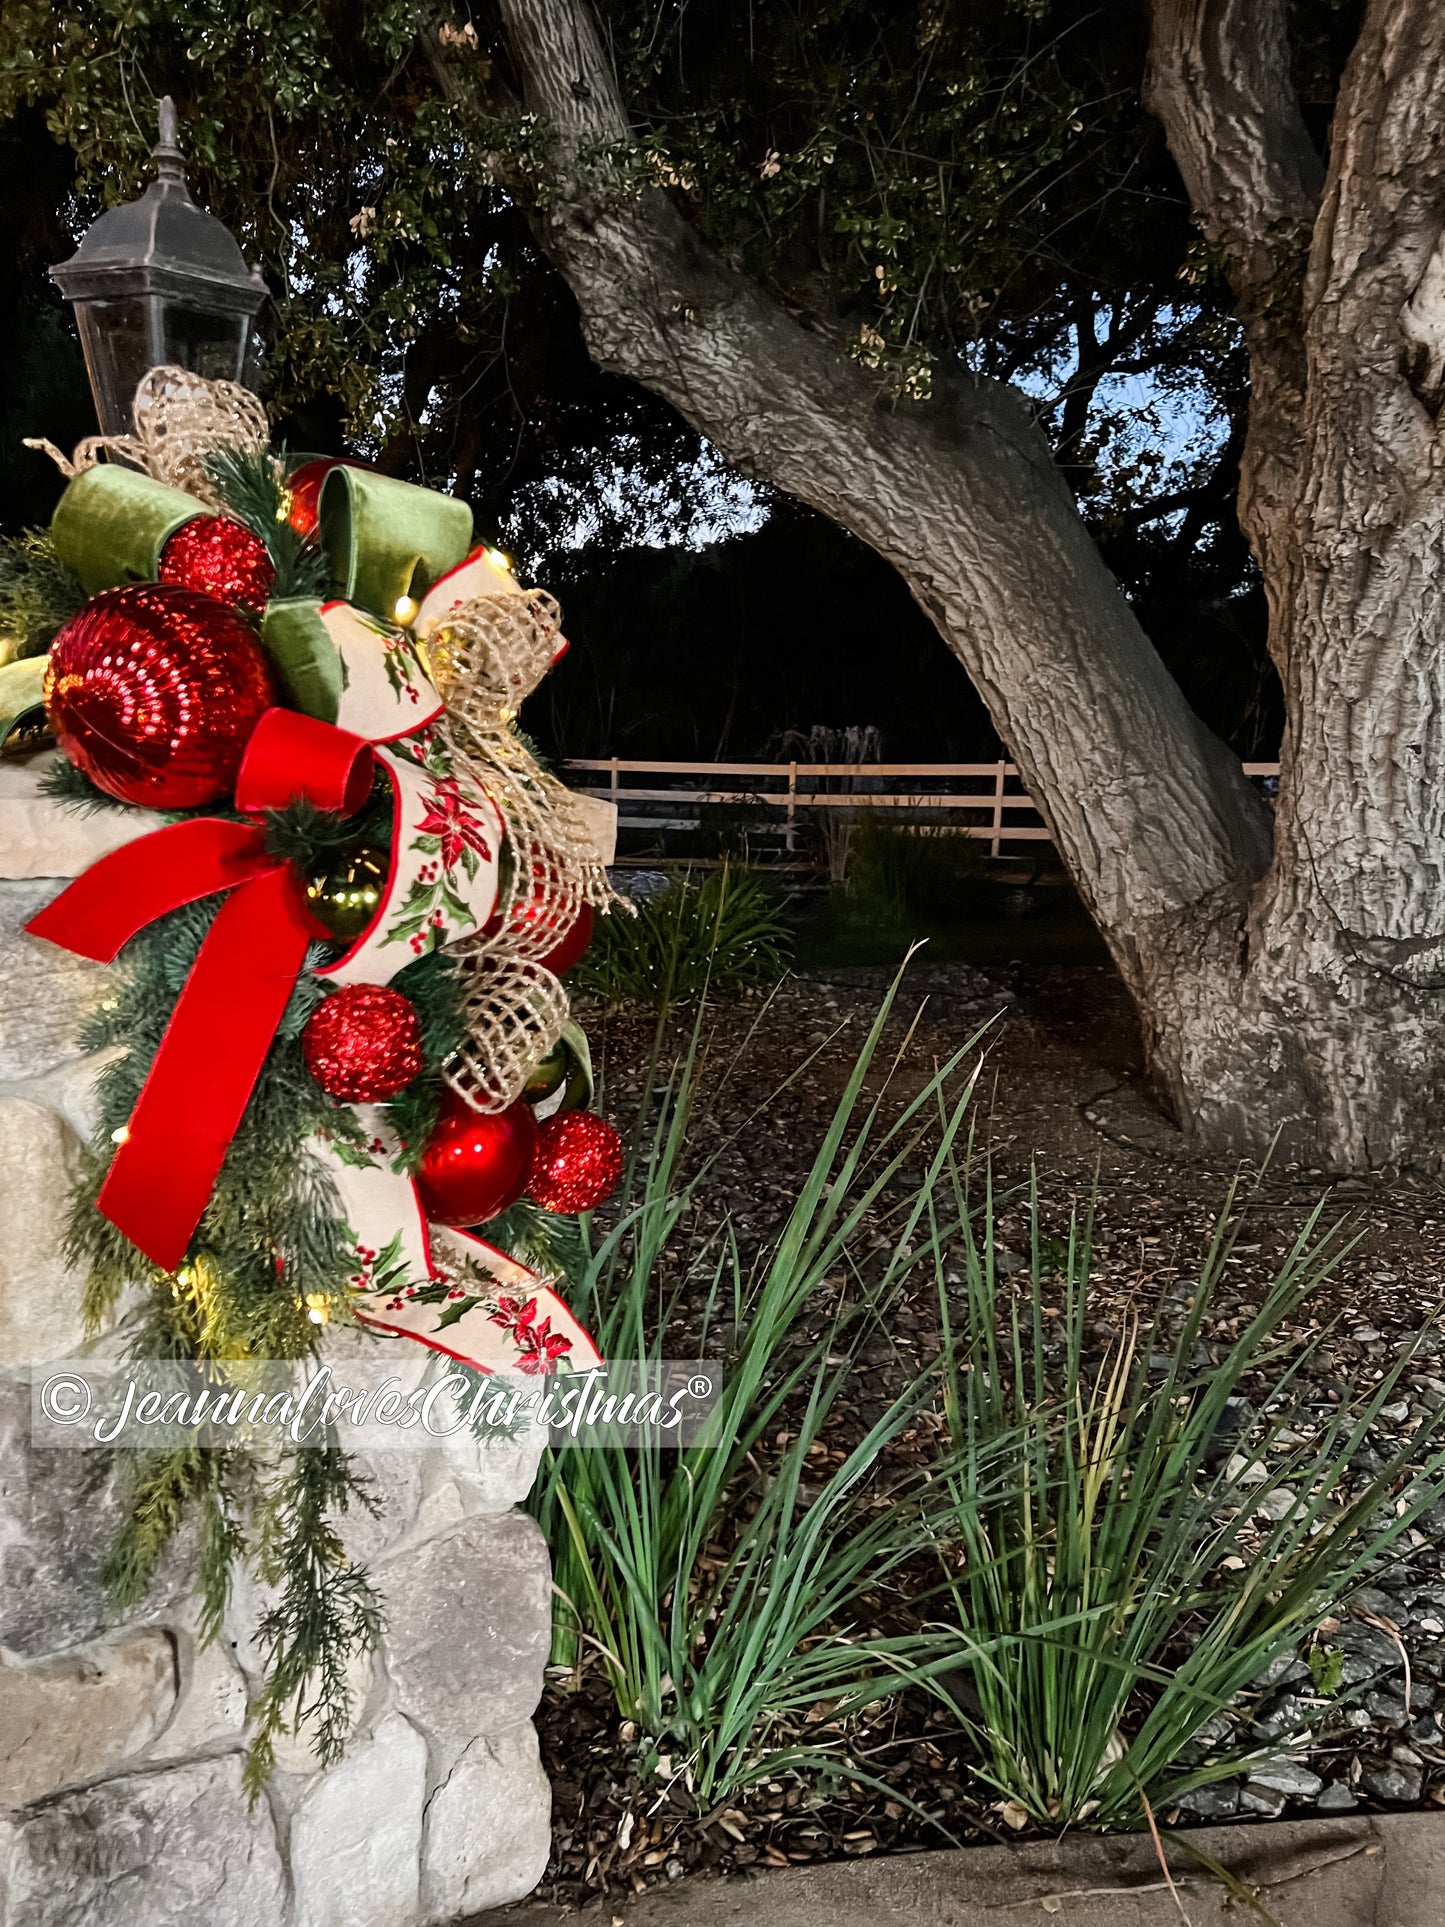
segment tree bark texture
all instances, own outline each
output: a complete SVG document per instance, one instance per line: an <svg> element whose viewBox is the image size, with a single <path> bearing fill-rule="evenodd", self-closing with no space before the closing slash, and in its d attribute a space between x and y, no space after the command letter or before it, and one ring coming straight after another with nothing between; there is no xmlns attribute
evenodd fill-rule
<svg viewBox="0 0 1445 1927"><path fill-rule="evenodd" d="M586 0L500 0L526 108L550 126L550 190L534 213L541 240L573 289L594 360L662 395L738 467L808 502L870 544L896 567L979 688L1139 1006L1151 1070L1185 1128L1207 1146L1259 1153L1277 1138L1288 1155L1342 1169L1439 1161L1428 1123L1445 1093L1444 567L1436 410L1445 391L1445 11L1436 0L1372 0L1338 103L1328 173L1312 149L1290 87L1283 0L1156 0L1148 89L1205 230L1226 259L1247 333L1253 389L1239 508L1269 591L1272 651L1284 683L1289 722L1275 826L1228 750L1192 714L1102 563L1049 450L1016 396L1000 386L945 379L929 403L888 401L824 329L809 329L705 248L665 193L622 188L606 154L630 136L615 80ZM890 674L888 637L878 637L878 675Z"/></svg>

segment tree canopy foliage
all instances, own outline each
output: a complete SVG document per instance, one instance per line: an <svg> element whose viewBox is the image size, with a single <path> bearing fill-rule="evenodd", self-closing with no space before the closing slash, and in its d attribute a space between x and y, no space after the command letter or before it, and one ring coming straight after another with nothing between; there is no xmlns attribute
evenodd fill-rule
<svg viewBox="0 0 1445 1927"><path fill-rule="evenodd" d="M1028 393L1107 556L1197 705L1248 749L1274 727L1257 589L1231 508L1244 397L1243 359L1226 289L1196 231L1157 127L1139 105L1145 24L1132 10L1087 8L1077 0L1007 0L992 8L923 0L779 0L742 10L722 0L609 0L599 9L638 129L626 159L639 181L669 185L708 240L903 395L977 371L1015 381ZM468 494L534 565L566 580L569 547L590 533L598 550L625 547L652 514L656 538L699 542L719 520L748 522L749 497L669 409L589 366L570 297L492 172L489 151L504 138L515 167L544 130L488 111L507 94L506 52L484 7L421 18L412 0L230 5L204 0L12 0L0 18L0 125L29 195L7 218L19 270L4 300L21 353L5 380L3 482L19 485L15 436L71 431L78 364L42 271L97 210L141 189L160 94L176 97L195 191L237 234L272 286L264 382L284 429L297 446L356 445L386 468ZM1318 4L1300 60L1330 66L1333 8ZM437 54L468 83L460 101L439 80Z"/></svg>

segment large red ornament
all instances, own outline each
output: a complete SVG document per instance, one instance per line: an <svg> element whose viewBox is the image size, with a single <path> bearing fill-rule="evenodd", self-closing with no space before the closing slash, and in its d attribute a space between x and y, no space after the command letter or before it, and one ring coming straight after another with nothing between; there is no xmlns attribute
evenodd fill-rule
<svg viewBox="0 0 1445 1927"><path fill-rule="evenodd" d="M336 466L366 468L366 464L343 458L321 457L302 465L288 478L286 486L291 498L291 505L288 517L291 527L304 537L312 534L318 526L320 492L327 475Z"/></svg>
<svg viewBox="0 0 1445 1927"><path fill-rule="evenodd" d="M311 1015L302 1032L302 1053L309 1071L326 1092L348 1102L382 1102L394 1097L424 1070L422 1026L414 1006L402 993L385 986L349 985L330 993Z"/></svg>
<svg viewBox="0 0 1445 1927"><path fill-rule="evenodd" d="M530 938L539 928L545 933L557 929L556 938L550 950L539 960L544 968L559 977L571 969L588 948L594 931L594 912L589 904L583 903L576 918L571 924L558 929L555 908L550 901L543 866L535 865L532 889L527 896L514 900L505 916L507 930L517 936ZM484 929L485 935L495 935L503 929L503 917L499 912L489 920Z"/></svg>
<svg viewBox="0 0 1445 1927"><path fill-rule="evenodd" d="M178 528L164 544L157 571L160 582L197 590L233 607L245 606L256 611L263 610L275 584L275 569L264 543L250 529L224 515L197 516Z"/></svg>
<svg viewBox="0 0 1445 1927"><path fill-rule="evenodd" d="M591 905L583 902L577 919L561 939L556 948L541 960L542 966L554 975L561 977L578 962L589 946L594 932L594 913Z"/></svg>
<svg viewBox="0 0 1445 1927"><path fill-rule="evenodd" d="M230 794L252 729L276 699L270 669L253 632L231 608L193 590L165 584L139 583L102 591L60 630L51 646L44 688L45 711L62 750L98 787L125 802L162 810L203 806Z"/></svg>
<svg viewBox="0 0 1445 1927"><path fill-rule="evenodd" d="M530 1105L520 1100L499 1114L477 1112L453 1093L447 1093L439 1120L425 1146L417 1176L417 1188L427 1218L444 1225L467 1226L484 1223L515 1202L526 1186L537 1142L537 1125Z"/></svg>
<svg viewBox="0 0 1445 1927"><path fill-rule="evenodd" d="M526 1188L528 1195L547 1211L567 1215L593 1210L610 1196L623 1172L624 1158L621 1138L610 1122L593 1112L574 1110L552 1116L539 1127L537 1146Z"/></svg>

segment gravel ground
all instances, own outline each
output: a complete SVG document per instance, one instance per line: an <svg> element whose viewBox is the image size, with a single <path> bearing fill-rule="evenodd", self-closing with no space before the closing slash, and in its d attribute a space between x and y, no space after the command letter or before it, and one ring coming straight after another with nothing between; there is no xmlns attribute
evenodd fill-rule
<svg viewBox="0 0 1445 1927"><path fill-rule="evenodd" d="M879 1063L907 1044L892 1076L900 1095L987 1026L987 1054L975 1106L1001 1185L1039 1169L1043 1234L1066 1237L1071 1212L1094 1206L1093 1327L1102 1342L1128 1309L1150 1310L1164 1289L1185 1293L1235 1168L1193 1156L1142 1089L1136 1029L1122 987L1106 968L913 966ZM950 1716L924 1695L900 1697L874 1727L849 1735L852 1754L902 1798L843 1781L829 1788L774 1781L719 1812L700 1814L681 1783L639 1782L632 1767L640 1749L595 1673L553 1682L542 1712L543 1743L556 1794L554 1861L542 1892L566 1900L669 1880L698 1868L770 1865L997 1838L1006 1818L970 1772L968 1750ZM1445 1609L1445 1505L1427 1518L1319 1642L1338 1653L1343 1698L1330 1726L1312 1750L1288 1748L1247 1778L1198 1791L1174 1819L1220 1819L1445 1802ZM727 1143L707 1184L700 1217L731 1211L745 1252L761 1247L784 1219L889 976L861 969L795 977L766 1005L742 1000L716 1008L705 1038L707 1092L693 1138ZM1351 1380L1379 1378L1437 1310L1445 1234L1445 1194L1398 1181L1328 1185L1322 1174L1284 1166L1248 1178L1247 1221L1203 1337L1212 1356L1225 1350L1322 1194L1332 1217L1348 1215L1356 1245L1307 1305L1309 1326L1324 1333L1302 1394L1306 1414L1323 1415ZM594 1012L586 1016L611 1115L624 1127L636 1110L654 1027L646 1016ZM1285 1736L1316 1691L1307 1666L1292 1662L1258 1683L1233 1720L1205 1730L1201 1746ZM1355 1468L1362 1477L1445 1398L1445 1360L1430 1333ZM929 1350L937 1331L930 1291L902 1307L895 1336L900 1365ZM1027 1218L1006 1207L999 1231L1026 1284ZM690 1356L698 1325L694 1305L669 1337L674 1356ZM808 1071L780 1097L772 1094L811 1055Z"/></svg>

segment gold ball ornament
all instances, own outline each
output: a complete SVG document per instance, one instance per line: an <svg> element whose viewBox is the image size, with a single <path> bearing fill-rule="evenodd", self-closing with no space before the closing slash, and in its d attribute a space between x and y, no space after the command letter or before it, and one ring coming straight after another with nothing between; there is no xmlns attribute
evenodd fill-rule
<svg viewBox="0 0 1445 1927"><path fill-rule="evenodd" d="M564 1037L553 1048L534 1068L524 1087L523 1098L532 1108L539 1122L565 1111L583 1108L590 1102L592 1093L591 1082L586 1067Z"/></svg>
<svg viewBox="0 0 1445 1927"><path fill-rule="evenodd" d="M358 845L341 852L307 877L306 899L313 914L337 940L349 943L360 937L375 916L384 894L390 866L389 852L373 846Z"/></svg>

